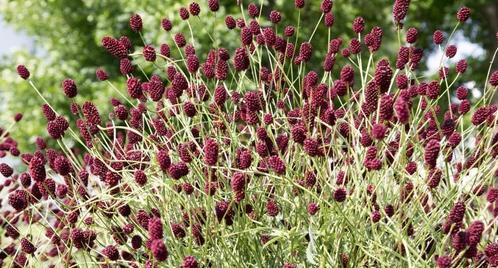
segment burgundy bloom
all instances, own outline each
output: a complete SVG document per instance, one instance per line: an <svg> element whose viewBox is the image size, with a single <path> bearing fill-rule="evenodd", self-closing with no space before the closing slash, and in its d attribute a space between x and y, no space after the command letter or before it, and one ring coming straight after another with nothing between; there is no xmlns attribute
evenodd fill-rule
<svg viewBox="0 0 498 268"><path fill-rule="evenodd" d="M275 217L279 214L280 210L280 209L277 203L274 199L270 199L266 204L266 212L269 216L274 217Z"/></svg>
<svg viewBox="0 0 498 268"><path fill-rule="evenodd" d="M225 19L225 25L226 25L228 29L234 29L236 26L236 20L231 16L226 16Z"/></svg>
<svg viewBox="0 0 498 268"><path fill-rule="evenodd" d="M144 60L145 59L147 61L154 62L156 59L156 53L154 47L153 47L150 45L145 45L143 49Z"/></svg>
<svg viewBox="0 0 498 268"><path fill-rule="evenodd" d="M355 33L360 33L364 31L365 23L365 19L364 21L363 17L356 17L353 21L352 26L353 24L352 28Z"/></svg>
<svg viewBox="0 0 498 268"><path fill-rule="evenodd" d="M305 42L301 44L299 52L299 57L305 62L309 61L311 59L312 53L312 47L310 43L309 42Z"/></svg>
<svg viewBox="0 0 498 268"><path fill-rule="evenodd" d="M467 68L467 61L465 59L461 59L463 60L458 61L456 65L456 69L458 73L462 74L465 73L465 72Z"/></svg>
<svg viewBox="0 0 498 268"><path fill-rule="evenodd" d="M406 17L408 10L410 2L410 0L395 0L393 7L393 18L395 22L397 25L401 25L401 21Z"/></svg>
<svg viewBox="0 0 498 268"><path fill-rule="evenodd" d="M491 75L489 81L490 85L494 86L494 87L498 86L498 70L496 71L494 71Z"/></svg>
<svg viewBox="0 0 498 268"><path fill-rule="evenodd" d="M439 82L435 81L432 81L427 87L426 92L426 94L430 99L434 100L438 98L440 93L440 87Z"/></svg>
<svg viewBox="0 0 498 268"><path fill-rule="evenodd" d="M324 18L324 22L325 26L329 28L333 26L335 19L335 17L333 13L331 12L329 12L325 14Z"/></svg>
<svg viewBox="0 0 498 268"><path fill-rule="evenodd" d="M471 14L471 12L470 8L464 6L460 8L457 13L457 17L458 21L463 22L467 21Z"/></svg>
<svg viewBox="0 0 498 268"><path fill-rule="evenodd" d="M183 47L186 45L186 41L185 36L181 33L177 33L176 35L175 33L174 40L178 47L182 48Z"/></svg>
<svg viewBox="0 0 498 268"><path fill-rule="evenodd" d="M452 58L456 55L457 51L457 47L454 45L449 45L446 49L445 53L448 58Z"/></svg>
<svg viewBox="0 0 498 268"><path fill-rule="evenodd" d="M13 170L8 164L4 163L0 163L0 174L2 174L5 178L9 177L13 174Z"/></svg>
<svg viewBox="0 0 498 268"><path fill-rule="evenodd" d="M370 217L373 223L375 223L379 222L381 218L381 214L379 210L374 210L371 215Z"/></svg>
<svg viewBox="0 0 498 268"><path fill-rule="evenodd" d="M374 124L372 127L371 137L375 139L380 140L384 139L385 136L387 132L387 129L385 125L377 123L378 124Z"/></svg>
<svg viewBox="0 0 498 268"><path fill-rule="evenodd" d="M429 171L427 181L429 188L434 189L439 185L442 176L442 172L440 169L436 168L431 168Z"/></svg>
<svg viewBox="0 0 498 268"><path fill-rule="evenodd" d="M18 65L17 68L17 72L21 78L26 80L30 77L30 73L28 69L23 65Z"/></svg>
<svg viewBox="0 0 498 268"><path fill-rule="evenodd" d="M450 268L451 266L452 260L451 256L445 255L447 256L441 256L437 257L436 262L436 266L437 264L438 268Z"/></svg>
<svg viewBox="0 0 498 268"><path fill-rule="evenodd" d="M393 74L392 70L389 65L389 62L385 59L380 61L379 62L375 71L374 79L377 84L382 92L385 92L389 88Z"/></svg>
<svg viewBox="0 0 498 268"><path fill-rule="evenodd" d="M190 13L194 16L198 16L201 10L199 4L195 2L193 2L189 5L189 9Z"/></svg>
<svg viewBox="0 0 498 268"><path fill-rule="evenodd" d="M128 49L118 40L114 38L107 36L105 36L102 40L102 46L112 55L118 58L126 58L128 55Z"/></svg>
<svg viewBox="0 0 498 268"><path fill-rule="evenodd" d="M161 239L155 239L150 245L150 249L155 259L161 262L166 260L168 258L169 254L165 244L164 243Z"/></svg>
<svg viewBox="0 0 498 268"><path fill-rule="evenodd" d="M113 245L108 245L110 246L106 246L102 251L102 254L111 260L114 261L118 260L120 256L119 253L118 249Z"/></svg>
<svg viewBox="0 0 498 268"><path fill-rule="evenodd" d="M485 227L484 223L481 221L473 221L468 228L468 239L467 239L469 247L470 246L476 246L480 241L482 236L483 230L484 232Z"/></svg>
<svg viewBox="0 0 498 268"><path fill-rule="evenodd" d="M189 17L189 13L187 9L188 8L182 7L179 10L179 14L181 19L183 20L187 20Z"/></svg>
<svg viewBox="0 0 498 268"><path fill-rule="evenodd" d="M185 114L189 117L194 117L196 115L197 111L194 104L192 102L188 101L184 103L183 107Z"/></svg>
<svg viewBox="0 0 498 268"><path fill-rule="evenodd" d="M69 98L74 98L77 94L77 87L73 79L65 79L62 83L62 87L65 95Z"/></svg>
<svg viewBox="0 0 498 268"><path fill-rule="evenodd" d="M12 192L11 192L8 197L8 204L12 206L17 211L21 211L25 209L29 204L28 194L29 193L24 190L16 190Z"/></svg>
<svg viewBox="0 0 498 268"><path fill-rule="evenodd" d="M345 188L341 187L339 188L338 188L334 191L333 196L334 200L338 202L342 202L346 200L347 193Z"/></svg>
<svg viewBox="0 0 498 268"><path fill-rule="evenodd" d="M464 203L462 202L456 202L450 212L449 217L449 221L450 219L451 223L459 223L463 220L465 213L466 208Z"/></svg>
<svg viewBox="0 0 498 268"><path fill-rule="evenodd" d="M320 8L323 13L327 13L331 11L333 4L332 0L322 0L320 7Z"/></svg>
<svg viewBox="0 0 498 268"><path fill-rule="evenodd" d="M465 99L466 100L462 100L458 108L458 110L460 114L464 114L468 112L469 110L470 112L471 105L469 100Z"/></svg>
<svg viewBox="0 0 498 268"><path fill-rule="evenodd" d="M86 101L82 106L82 112L84 116L90 124L96 125L100 125L101 123L100 115L97 108L92 102Z"/></svg>
<svg viewBox="0 0 498 268"><path fill-rule="evenodd" d="M55 120L57 115L56 114L54 110L47 104L43 104L42 107L42 112L47 120L48 121L50 121Z"/></svg>
<svg viewBox="0 0 498 268"><path fill-rule="evenodd" d="M249 58L245 49L246 48L237 48L235 52L235 55L233 61L234 67L236 71L241 71L246 70L249 66Z"/></svg>
<svg viewBox="0 0 498 268"><path fill-rule="evenodd" d="M259 16L259 8L256 4L251 2L251 3L248 4L247 9L248 13L250 17L255 18L258 16Z"/></svg>
<svg viewBox="0 0 498 268"><path fill-rule="evenodd" d="M281 175L285 174L286 168L284 161L279 157L275 155L274 156L270 156L268 159L268 164L270 168L278 174Z"/></svg>
<svg viewBox="0 0 498 268"><path fill-rule="evenodd" d="M139 79L134 77L127 79L127 91L131 98L137 99L143 96L142 89L142 87Z"/></svg>
<svg viewBox="0 0 498 268"><path fill-rule="evenodd" d="M167 58L170 58L171 54L169 45L165 44L162 44L160 47L160 54ZM172 67L171 65L170 67Z"/></svg>
<svg viewBox="0 0 498 268"><path fill-rule="evenodd" d="M194 256L185 256L183 260L182 267L183 268L198 268L198 263Z"/></svg>
<svg viewBox="0 0 498 268"><path fill-rule="evenodd" d="M163 237L163 226L160 218L156 217L152 218L148 221L148 236L150 240L162 239Z"/></svg>
<svg viewBox="0 0 498 268"><path fill-rule="evenodd" d="M121 74L125 75L125 76L132 73L134 71L134 67L131 61L127 58L124 58L120 60L120 64L119 67Z"/></svg>
<svg viewBox="0 0 498 268"><path fill-rule="evenodd" d="M161 24L162 28L166 31L168 32L171 31L172 27L172 24L170 20L166 18L164 18L163 20L162 18Z"/></svg>
<svg viewBox="0 0 498 268"><path fill-rule="evenodd" d="M424 156L425 162L428 166L432 167L436 167L436 163L439 153L440 149L440 145L438 140L434 139L431 139L427 144L424 149Z"/></svg>
<svg viewBox="0 0 498 268"><path fill-rule="evenodd" d="M215 12L219 10L219 1L217 0L208 0L208 6L211 11Z"/></svg>
<svg viewBox="0 0 498 268"><path fill-rule="evenodd" d="M474 113L471 120L473 125L477 126L483 123L487 119L490 114L490 109L486 106L482 107L479 107Z"/></svg>
<svg viewBox="0 0 498 268"><path fill-rule="evenodd" d="M161 169L161 170L165 171L168 170L171 164L171 160L170 159L168 150L164 149L161 149L157 152L156 157L158 162Z"/></svg>
<svg viewBox="0 0 498 268"><path fill-rule="evenodd" d="M68 159L64 156L61 155L61 156L56 157L54 161L54 165L55 169L60 175L65 176L72 172L72 168L71 164Z"/></svg>
<svg viewBox="0 0 498 268"><path fill-rule="evenodd" d="M130 22L129 20L130 27L134 32L138 32L142 30L142 19L139 14L135 14L130 17Z"/></svg>
<svg viewBox="0 0 498 268"><path fill-rule="evenodd" d="M433 34L433 40L434 44L439 45L443 43L444 39L444 33L442 31L438 30L436 30Z"/></svg>
<svg viewBox="0 0 498 268"><path fill-rule="evenodd" d="M246 180L247 180L245 175L243 173L239 172L235 172L230 182L231 187L234 192L238 192L243 191L245 186Z"/></svg>
<svg viewBox="0 0 498 268"><path fill-rule="evenodd" d="M346 65L341 69L340 76L341 81L342 81L350 85L353 83L354 77L354 70L349 64L347 65ZM338 95L341 96L339 93L338 91Z"/></svg>
<svg viewBox="0 0 498 268"><path fill-rule="evenodd" d="M400 96L396 101L394 104L394 111L397 118L399 122L403 124L407 124L409 121L410 112L410 108L408 102L405 98Z"/></svg>
<svg viewBox="0 0 498 268"><path fill-rule="evenodd" d="M284 35L287 37L291 37L293 36L295 32L295 28L294 27L289 25L290 26L286 26L284 30Z"/></svg>
<svg viewBox="0 0 498 268"><path fill-rule="evenodd" d="M270 13L269 18L272 23L277 24L281 21L281 16L280 12L276 11L277 10L272 10Z"/></svg>
<svg viewBox="0 0 498 268"><path fill-rule="evenodd" d="M22 251L27 254L32 254L36 251L36 247L27 239L26 238L22 238L20 243L21 245Z"/></svg>
<svg viewBox="0 0 498 268"><path fill-rule="evenodd" d="M205 141L203 149L204 155L204 161L207 165L212 166L216 165L216 164L218 160L219 147L215 139L210 138Z"/></svg>
<svg viewBox="0 0 498 268"><path fill-rule="evenodd" d="M309 205L308 203L307 209L308 213L312 216L314 215L318 212L319 208L318 204L314 203L310 203Z"/></svg>
<svg viewBox="0 0 498 268"><path fill-rule="evenodd" d="M17 122L21 121L23 117L23 114L21 113L16 113L14 117L14 121Z"/></svg>
<svg viewBox="0 0 498 268"><path fill-rule="evenodd" d="M418 34L418 30L416 28L412 27L408 29L406 35L406 41L411 44L415 43L417 40Z"/></svg>
<svg viewBox="0 0 498 268"><path fill-rule="evenodd" d="M294 3L295 3L295 7L299 9L303 8L305 4L305 0L295 0Z"/></svg>
<svg viewBox="0 0 498 268"><path fill-rule="evenodd" d="M96 69L96 74L97 78L101 81L105 81L106 80L109 78L107 73L103 68L100 68Z"/></svg>
<svg viewBox="0 0 498 268"><path fill-rule="evenodd" d="M189 170L188 165L183 162L179 162L175 164L171 164L168 170L168 174L174 179L177 180L184 176L185 176L188 174Z"/></svg>

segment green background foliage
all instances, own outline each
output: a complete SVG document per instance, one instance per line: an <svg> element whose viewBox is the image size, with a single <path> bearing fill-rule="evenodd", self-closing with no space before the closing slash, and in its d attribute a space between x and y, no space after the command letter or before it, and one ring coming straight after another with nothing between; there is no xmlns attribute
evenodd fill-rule
<svg viewBox="0 0 498 268"><path fill-rule="evenodd" d="M143 16L145 40L158 49L161 43L173 45L171 36L163 31L160 25L161 18L171 18L174 24L173 33L182 32L188 39L190 32L186 23L181 23L176 11L191 1L119 0L0 0L0 14L7 23L30 36L35 42L36 51L22 51L3 57L0 62L0 103L3 108L0 117L0 123L4 128L10 124L16 111L24 114L24 120L15 126L16 130L12 135L19 141L21 150L33 149L35 136L46 136L45 121L42 117L40 107L42 101L30 87L15 74L15 67L19 62L28 66L38 86L57 111L70 117L69 104L61 92L60 85L62 80L69 77L76 81L79 89L78 100L90 100L95 102L103 113L109 109L109 98L112 94L110 88L102 83L96 83L95 68L104 67L109 73L113 82L121 88L125 88L124 79L119 73L117 60L108 55L99 44L104 35L118 36L128 35L135 45L141 45L140 37L128 29L129 16L135 12ZM438 27L449 34L455 23L455 10L462 5L468 5L473 11L472 20L461 28L469 40L482 46L488 57L496 45L498 2L486 0L458 1L447 0L412 0L406 25L417 27L420 33L418 45L426 49L425 58L432 48L432 32ZM321 24L314 35L324 38L314 38L312 43L314 48L314 68L318 70L327 46L327 36L342 36L347 43L352 36L351 21L361 14L367 22L366 31L375 25L381 26L386 34L383 49L394 57L397 52L398 42L394 33L390 6L385 4L385 0L353 0L349 1L334 1L335 24L330 31ZM228 31L224 25L224 15L241 13L235 0L221 0L221 10L216 14L209 13L203 0L201 18L189 19L193 33L200 42L194 44L202 59L212 45L211 37L220 46L233 50L237 42L231 42L239 36L237 31ZM274 0L264 1L254 0L263 5L262 15L267 15L274 8L282 12L283 21L279 27L279 33L290 22L297 22L297 14L292 0ZM306 7L301 13L301 30L308 36L313 30L318 18L319 0L308 1ZM472 77L463 77L464 81L477 81L482 87L488 66L488 61L468 59ZM250 1L243 1L245 7Z"/></svg>

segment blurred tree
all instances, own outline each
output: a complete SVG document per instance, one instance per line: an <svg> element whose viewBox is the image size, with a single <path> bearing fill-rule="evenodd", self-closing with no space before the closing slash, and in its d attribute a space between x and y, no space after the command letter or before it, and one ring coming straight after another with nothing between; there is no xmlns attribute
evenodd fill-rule
<svg viewBox="0 0 498 268"><path fill-rule="evenodd" d="M17 78L14 71L16 63L24 63L29 67L40 89L50 100L59 112L69 115L68 104L60 90L60 82L67 77L73 78L80 89L77 101L91 100L104 110L111 90L107 85L95 82L95 68L103 67L110 73L113 83L124 89L124 78L120 76L116 60L112 58L100 47L102 36L111 35L116 37L127 35L137 47L142 45L139 35L130 31L128 24L129 16L135 12L143 16L145 40L157 48L163 43L173 44L170 35L161 29L160 20L165 17L171 19L174 25L173 32L182 32L189 38L190 32L188 23L182 23L177 13L179 8L188 4L188 0L168 0L164 1L148 0L0 0L0 12L6 22L25 32L33 38L40 49L34 54L22 52L6 56L0 64L0 97L4 110L0 118L0 123L5 126L15 112L24 112L25 118L18 127L22 130L15 133L22 149L32 148L35 135L46 135L40 109L41 101L27 84ZM474 11L471 20L460 28L469 40L482 46L486 52L485 57L490 58L496 47L495 33L498 29L498 1L480 0L457 1L451 0L412 0L405 27L418 27L420 35L417 45L426 49L425 56L435 49L432 45L432 33L437 27L449 34L456 23L455 12L461 5L467 5ZM335 24L330 31L321 22L312 41L316 58L310 68L319 70L327 45L326 36L342 36L347 44L352 33L351 22L360 13L367 21L366 32L376 25L385 29L384 48L393 56L397 54L398 43L391 17L391 6L384 0L334 1ZM199 41L195 45L199 55L203 55L213 46L224 46L232 51L237 44L238 32L226 30L223 19L226 14L233 14L239 18L240 11L235 0L221 0L221 10L215 14L208 11L205 1L201 1L201 17L188 19L193 33ZM282 33L284 26L300 17L301 32L312 33L320 13L318 0L309 1L299 15L292 0L253 0L263 6L262 14L266 17L273 8L281 11L283 19L277 30ZM481 88L487 72L487 61L470 61L469 66L473 71L463 79L477 81ZM250 1L238 1L246 5Z"/></svg>

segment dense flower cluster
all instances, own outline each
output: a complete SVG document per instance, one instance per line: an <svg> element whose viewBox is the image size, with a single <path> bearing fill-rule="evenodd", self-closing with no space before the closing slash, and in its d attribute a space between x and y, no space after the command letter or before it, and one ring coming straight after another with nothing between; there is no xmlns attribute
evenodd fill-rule
<svg viewBox="0 0 498 268"><path fill-rule="evenodd" d="M497 172L494 163L498 153L498 135L495 130L497 106L489 103L498 86L498 71L491 72L482 101L473 106L469 91L458 78L469 67L464 58L455 65L457 72L453 74L449 59L460 53L440 29L434 32L433 41L444 53L439 76L429 77L416 74L425 52L417 46L418 29L404 26L410 0L395 0L392 10L393 22L405 41L393 59L379 54L385 30L357 16L352 22L353 39L328 38L327 51L316 51L313 46L315 39L299 35L298 23L289 22L276 10L269 11L267 19L257 3L240 4L245 16L225 16L227 31L237 31L237 48L232 51L214 45L203 55L193 41L177 30L169 18L157 23L172 36L168 44L132 44L129 37L103 37L102 48L116 58L116 65L123 77L124 89L112 85L120 77L110 77L104 69L96 69L96 79L120 91L118 96L110 97L111 111L108 115L90 101L80 100L75 80L67 79L60 84L76 119L75 127L69 123L66 111L54 111L48 102L42 106L51 143L38 136L34 152L20 152L7 131L0 130L0 156L20 157L22 169L1 163L2 189L9 189L1 223L7 240L0 250L0 260L16 267L42 265L86 266L88 262L103 267L259 267L344 266L409 266L415 262L443 267L498 265L498 245L494 241L498 211L498 189L493 185ZM218 0L210 0L205 3L193 2L177 11L182 23L215 15L221 9ZM334 27L333 0L322 0L320 4L321 19L316 27ZM147 30L140 15L132 14L128 25L137 35ZM18 65L18 75L33 85L36 80L24 65ZM139 63L162 69L150 75L136 71ZM463 7L456 14L458 24L470 19L470 9ZM295 8L301 10L317 3L312 1L294 0ZM309 67L316 60L323 69L313 70Z"/></svg>

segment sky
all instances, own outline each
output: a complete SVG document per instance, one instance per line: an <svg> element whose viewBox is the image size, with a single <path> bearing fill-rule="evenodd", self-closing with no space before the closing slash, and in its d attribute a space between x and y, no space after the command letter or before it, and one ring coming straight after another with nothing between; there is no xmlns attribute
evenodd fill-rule
<svg viewBox="0 0 498 268"><path fill-rule="evenodd" d="M5 23L0 15L0 56L10 53L16 50L23 49L31 49L33 46L33 42L29 37L24 34L17 31Z"/></svg>

